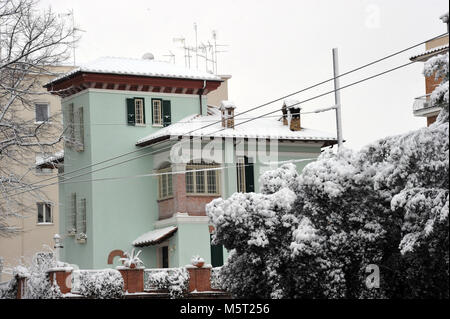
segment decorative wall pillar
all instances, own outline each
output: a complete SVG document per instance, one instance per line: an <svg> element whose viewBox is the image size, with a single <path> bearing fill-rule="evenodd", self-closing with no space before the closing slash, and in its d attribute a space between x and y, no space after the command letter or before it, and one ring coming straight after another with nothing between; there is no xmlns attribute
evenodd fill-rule
<svg viewBox="0 0 450 319"><path fill-rule="evenodd" d="M62 268L60 269L52 269L48 271L49 279L51 283L51 284L56 283L59 287L60 290L62 294L70 293L71 291L72 271L74 270L71 268Z"/></svg>
<svg viewBox="0 0 450 319"><path fill-rule="evenodd" d="M188 292L192 292L195 291L199 292L208 291L212 291L211 284L211 267L209 266L198 267L194 266L187 267L190 277L189 280L189 285Z"/></svg>
<svg viewBox="0 0 450 319"><path fill-rule="evenodd" d="M120 272L123 278L124 284L124 291L130 293L143 292L144 290L144 268L134 268L134 269L122 267L117 267L116 269Z"/></svg>
<svg viewBox="0 0 450 319"><path fill-rule="evenodd" d="M186 197L186 186L185 173L177 173L172 175L172 183L173 191L174 209L173 214L180 212L182 213L187 212ZM172 172L184 172L186 169L186 163L173 163L172 166Z"/></svg>

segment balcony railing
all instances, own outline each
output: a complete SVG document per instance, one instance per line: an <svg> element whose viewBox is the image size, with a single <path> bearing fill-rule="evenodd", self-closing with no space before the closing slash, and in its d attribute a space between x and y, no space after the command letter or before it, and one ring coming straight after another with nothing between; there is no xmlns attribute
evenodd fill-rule
<svg viewBox="0 0 450 319"><path fill-rule="evenodd" d="M416 98L414 99L413 110L414 113L424 110L425 110L432 107L431 98L430 99L431 94L427 94Z"/></svg>

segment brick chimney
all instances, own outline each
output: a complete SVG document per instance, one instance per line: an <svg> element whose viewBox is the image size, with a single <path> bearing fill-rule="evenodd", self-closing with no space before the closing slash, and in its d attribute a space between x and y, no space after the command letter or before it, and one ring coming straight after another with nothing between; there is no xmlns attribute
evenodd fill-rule
<svg viewBox="0 0 450 319"><path fill-rule="evenodd" d="M234 112L235 106L233 102L229 101L222 101L220 106L222 123L222 127L227 128L234 128Z"/></svg>
<svg viewBox="0 0 450 319"><path fill-rule="evenodd" d="M283 115L282 120L283 118L283 125L285 125L289 126L290 130L293 131L300 131L301 129L301 118L300 114L301 108L298 100L285 100L283 104L282 111Z"/></svg>

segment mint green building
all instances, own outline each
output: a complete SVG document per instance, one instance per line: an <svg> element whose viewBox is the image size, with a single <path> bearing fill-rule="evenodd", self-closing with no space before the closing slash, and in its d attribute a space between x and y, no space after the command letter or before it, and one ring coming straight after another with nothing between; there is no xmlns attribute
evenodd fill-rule
<svg viewBox="0 0 450 319"><path fill-rule="evenodd" d="M143 250L140 256L147 268L177 267L189 264L192 256L199 255L214 266L222 265L228 253L221 247L211 245L211 234L213 230L205 213L205 205L215 198L229 196L236 191L250 192L259 190L258 176L266 170L274 168L287 161L295 162L299 170L319 155L322 148L336 143L335 137L331 134L301 127L298 105L293 101L285 101L278 117L268 117L248 122L248 115L234 118L235 105L225 100L221 105L208 105L207 95L220 88L222 81L218 76L182 68L167 63L144 59L101 58L45 84L48 90L62 97L65 138L64 157L56 157L42 165L52 165L58 161L62 176L59 181L60 211L60 233L63 239L62 260L85 269L112 267L119 264L117 256L134 248Z"/></svg>

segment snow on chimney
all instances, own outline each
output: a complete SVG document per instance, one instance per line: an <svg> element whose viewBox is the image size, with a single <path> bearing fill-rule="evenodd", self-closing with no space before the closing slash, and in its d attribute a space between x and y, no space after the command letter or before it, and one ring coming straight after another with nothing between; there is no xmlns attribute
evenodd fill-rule
<svg viewBox="0 0 450 319"><path fill-rule="evenodd" d="M229 101L222 101L220 106L222 123L222 127L227 128L234 128L234 112L235 106L233 102Z"/></svg>
<svg viewBox="0 0 450 319"><path fill-rule="evenodd" d="M282 109L283 117L282 116L283 121L283 125L285 125L289 126L290 130L293 131L300 131L301 129L301 118L300 114L301 108L298 100L284 100Z"/></svg>

